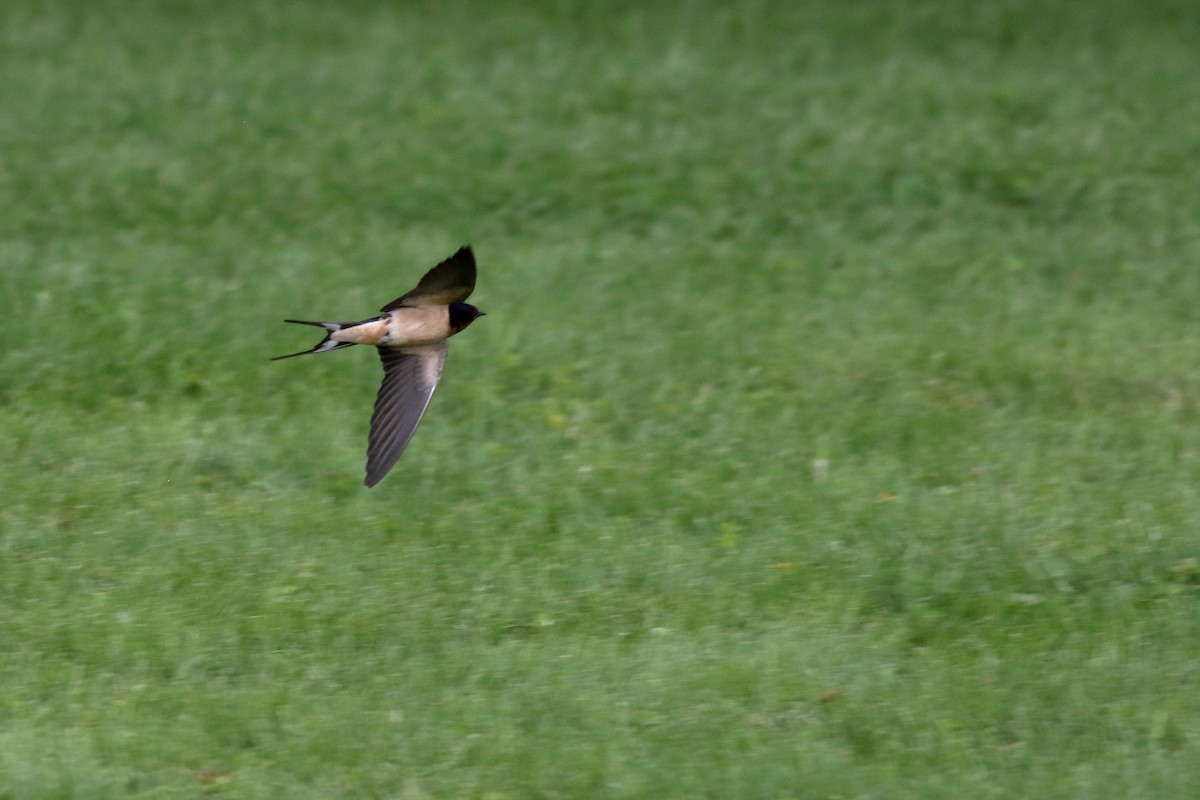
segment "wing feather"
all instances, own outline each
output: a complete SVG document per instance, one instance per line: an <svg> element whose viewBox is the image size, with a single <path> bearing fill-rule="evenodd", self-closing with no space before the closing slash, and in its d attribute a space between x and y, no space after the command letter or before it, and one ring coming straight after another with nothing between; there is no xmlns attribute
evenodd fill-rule
<svg viewBox="0 0 1200 800"><path fill-rule="evenodd" d="M447 341L400 350L383 347L378 348L385 376L376 399L370 427L365 484L369 487L376 485L391 469L411 439L438 384L448 350Z"/></svg>
<svg viewBox="0 0 1200 800"><path fill-rule="evenodd" d="M462 302L472 293L476 280L476 263L471 248L465 245L449 258L441 262L426 273L415 288L383 307L380 311L389 312L401 306L422 306L445 305Z"/></svg>

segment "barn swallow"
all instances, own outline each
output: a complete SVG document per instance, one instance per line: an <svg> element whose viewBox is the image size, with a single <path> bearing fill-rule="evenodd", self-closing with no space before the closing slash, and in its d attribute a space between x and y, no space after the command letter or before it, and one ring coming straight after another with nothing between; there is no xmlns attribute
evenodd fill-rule
<svg viewBox="0 0 1200 800"><path fill-rule="evenodd" d="M465 246L426 273L415 288L384 306L381 315L358 322L345 323L290 320L284 322L322 327L327 332L323 340L309 350L277 357L272 360L331 351L359 344L376 346L382 362L384 377L374 405L368 444L365 485L372 488L388 473L408 444L427 407L440 379L448 350L448 338L462 331L484 313L463 301L473 292L476 278L476 263L470 247Z"/></svg>

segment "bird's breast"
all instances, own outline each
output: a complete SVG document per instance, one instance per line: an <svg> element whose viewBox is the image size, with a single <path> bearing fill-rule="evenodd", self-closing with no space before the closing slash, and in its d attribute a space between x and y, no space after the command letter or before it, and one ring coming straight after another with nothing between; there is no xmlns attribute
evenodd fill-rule
<svg viewBox="0 0 1200 800"><path fill-rule="evenodd" d="M396 347L415 346L431 344L445 340L452 334L449 323L449 314L447 308L443 306L433 307L401 307L392 311L388 320L385 339L380 344Z"/></svg>

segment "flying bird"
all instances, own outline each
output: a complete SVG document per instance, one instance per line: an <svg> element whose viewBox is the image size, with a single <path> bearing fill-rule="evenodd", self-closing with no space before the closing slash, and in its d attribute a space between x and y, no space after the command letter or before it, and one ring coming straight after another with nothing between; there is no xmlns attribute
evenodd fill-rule
<svg viewBox="0 0 1200 800"><path fill-rule="evenodd" d="M368 444L365 485L372 488L389 472L408 444L427 407L440 378L448 350L448 338L462 331L484 313L464 302L473 291L476 278L476 263L470 247L465 246L426 273L415 288L382 307L382 314L359 322L346 323L288 320L284 322L321 327L326 331L325 337L311 349L270 359L275 360L331 351L359 344L376 346L382 362L384 377L374 405Z"/></svg>

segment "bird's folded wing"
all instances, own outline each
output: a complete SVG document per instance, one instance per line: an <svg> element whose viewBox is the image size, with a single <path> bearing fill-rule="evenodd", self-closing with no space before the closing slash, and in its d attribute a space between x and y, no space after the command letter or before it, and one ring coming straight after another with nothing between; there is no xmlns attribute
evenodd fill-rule
<svg viewBox="0 0 1200 800"><path fill-rule="evenodd" d="M434 344L397 350L384 347L378 348L384 371L384 378L376 400L370 429L365 484L369 487L376 485L391 469L409 442L426 409L440 378L448 349L447 341Z"/></svg>
<svg viewBox="0 0 1200 800"><path fill-rule="evenodd" d="M435 266L424 275L417 287L388 304L380 310L386 313L400 306L420 306L447 305L462 302L472 293L476 280L476 263L470 247L462 247L454 255Z"/></svg>

